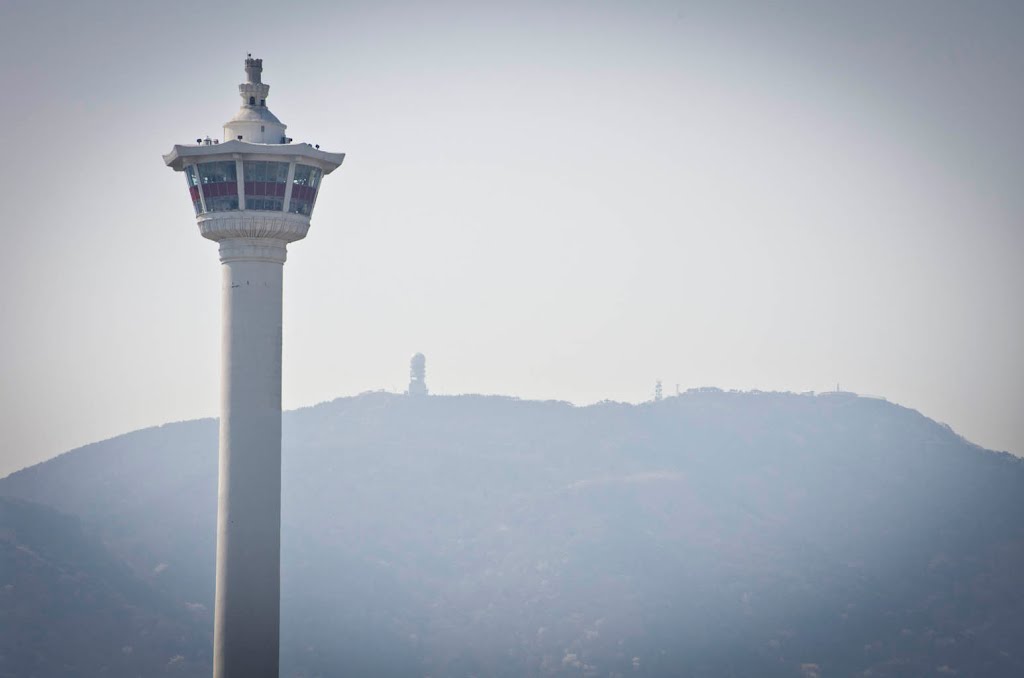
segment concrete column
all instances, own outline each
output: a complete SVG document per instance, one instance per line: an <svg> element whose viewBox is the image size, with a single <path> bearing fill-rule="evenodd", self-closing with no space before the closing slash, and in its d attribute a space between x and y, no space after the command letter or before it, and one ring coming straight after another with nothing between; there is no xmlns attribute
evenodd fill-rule
<svg viewBox="0 0 1024 678"><path fill-rule="evenodd" d="M220 242L222 269L222 363L214 663L214 678L279 678L281 437L282 284L286 247L285 241L269 238L231 238Z"/></svg>

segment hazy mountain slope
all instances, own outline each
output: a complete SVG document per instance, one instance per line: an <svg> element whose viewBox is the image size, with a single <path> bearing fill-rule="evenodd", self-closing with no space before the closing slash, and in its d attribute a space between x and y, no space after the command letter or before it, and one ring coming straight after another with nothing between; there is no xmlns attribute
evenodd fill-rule
<svg viewBox="0 0 1024 678"><path fill-rule="evenodd" d="M134 432L74 450L46 462L21 470L0 481L0 495L14 496L53 507L66 513L79 515L102 531L105 540L119 553L126 556L140 575L149 576L155 569L162 580L175 580L171 589L195 592L188 602L212 601L212 577L195 566L198 553L205 559L215 548L215 521L217 477L217 420L208 419L170 424Z"/></svg>
<svg viewBox="0 0 1024 678"><path fill-rule="evenodd" d="M1024 462L982 450L920 414L883 401L842 396L700 392L637 406L609 403L587 407L482 396L412 398L374 393L286 413L284 438L283 675L395 674L468 675L765 675L834 674L918 675L959 670L962 676L1023 673ZM135 570L179 602L211 606L216 482L216 425L210 420L169 425L93 445L0 480L0 493L43 503L83 516Z"/></svg>
<svg viewBox="0 0 1024 678"><path fill-rule="evenodd" d="M78 520L42 506L0 496L0 630L0 677L125 675L206 675L209 658L208 638L202 626L188 609L178 608L135 576L94 538L83 532Z"/></svg>

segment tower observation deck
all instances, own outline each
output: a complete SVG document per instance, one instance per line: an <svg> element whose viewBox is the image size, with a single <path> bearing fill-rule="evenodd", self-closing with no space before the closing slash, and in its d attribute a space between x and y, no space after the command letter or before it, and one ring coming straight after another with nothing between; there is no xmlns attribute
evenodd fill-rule
<svg viewBox="0 0 1024 678"><path fill-rule="evenodd" d="M286 135L286 127L266 106L270 86L262 82L262 59L245 59L246 81L239 85L242 107L224 126L224 142L199 138L194 145L176 145L163 159L170 168L184 173L201 236L218 242L222 273L222 355L214 653L214 678L277 678L279 671L282 303L283 268L288 244L306 237L323 178L341 165L345 154L324 152L306 143L294 143Z"/></svg>

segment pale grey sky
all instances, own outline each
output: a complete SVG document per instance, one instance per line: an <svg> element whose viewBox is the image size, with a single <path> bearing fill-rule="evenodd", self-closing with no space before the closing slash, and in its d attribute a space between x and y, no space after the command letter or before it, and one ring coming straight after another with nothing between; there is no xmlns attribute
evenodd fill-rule
<svg viewBox="0 0 1024 678"><path fill-rule="evenodd" d="M1024 453L1024 303L1024 145L1019 118L1024 107L1024 5L1015 2L771 3L749 2L360 3L56 2L7 0L0 7L0 139L7 154L0 175L5 264L0 271L0 442L0 475L92 441L153 424L217 414L219 369L219 267L215 245L198 236L184 179L160 162L173 144L216 135L235 111L245 53L263 57L270 106L295 138L349 154L343 167L325 180L309 238L291 247L285 273L284 400L288 409L375 388L404 389L411 354L424 351L433 392L482 392L583 402L649 399L656 378L673 385L778 390L847 388L912 406L986 447Z"/></svg>

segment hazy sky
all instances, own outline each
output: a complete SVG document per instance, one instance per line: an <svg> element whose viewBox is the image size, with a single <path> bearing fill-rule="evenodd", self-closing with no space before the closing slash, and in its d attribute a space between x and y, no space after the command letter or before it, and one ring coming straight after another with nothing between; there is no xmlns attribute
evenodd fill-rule
<svg viewBox="0 0 1024 678"><path fill-rule="evenodd" d="M245 53L263 57L270 107L296 139L348 154L344 165L324 182L309 238L290 247L285 279L284 400L287 409L373 389L404 390L411 354L425 352L431 391L496 393L588 403L604 399L645 401L660 377L667 386L777 390L844 389L880 395L923 412L986 447L1024 453L1024 189L1024 42L1024 2L778 3L668 2L363 3L55 2L7 0L0 3L0 140L6 153L0 176L5 265L0 269L0 418L0 475L80 445L141 427L218 413L220 276L216 245L199 237L183 177L162 165L161 154L204 135L216 136L238 107Z"/></svg>

